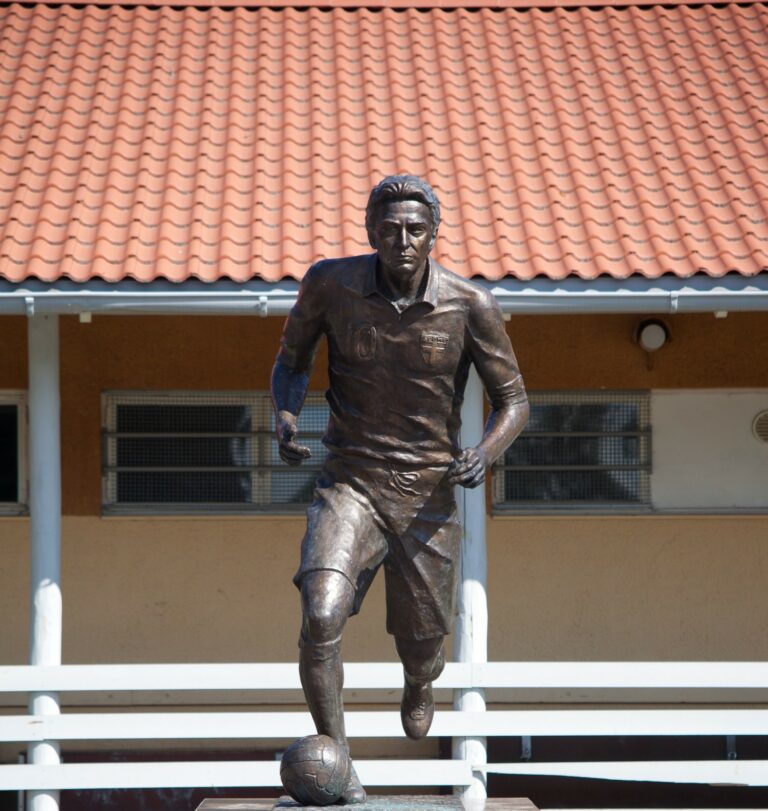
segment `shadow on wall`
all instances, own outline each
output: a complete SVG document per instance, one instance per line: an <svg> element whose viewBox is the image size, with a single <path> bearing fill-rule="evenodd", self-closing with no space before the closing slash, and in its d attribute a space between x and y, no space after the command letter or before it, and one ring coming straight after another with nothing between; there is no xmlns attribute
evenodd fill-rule
<svg viewBox="0 0 768 811"><path fill-rule="evenodd" d="M181 788L74 790L61 792L60 811L163 811L194 811L205 798L275 798L280 795L276 788L253 787L249 788ZM274 760L276 750L230 750L200 751L174 750L170 752L86 752L68 753L64 755L65 762L127 762L147 760L155 761L238 760Z"/></svg>
<svg viewBox="0 0 768 811"><path fill-rule="evenodd" d="M570 778L491 775L488 783L489 797L528 797L539 808L734 808L768 808L768 787L755 787L633 782ZM726 757L727 743L725 737L711 736L693 737L643 737L533 738L531 747L534 760L541 762L691 760L721 760ZM489 762L513 762L521 758L521 740L517 738L499 738L489 740ZM736 737L736 750L739 760L768 759L768 740L757 736Z"/></svg>

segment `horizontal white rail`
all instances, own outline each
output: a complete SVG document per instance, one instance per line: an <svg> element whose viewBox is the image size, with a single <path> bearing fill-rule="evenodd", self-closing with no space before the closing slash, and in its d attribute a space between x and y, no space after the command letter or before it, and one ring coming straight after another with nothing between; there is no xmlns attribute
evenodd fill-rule
<svg viewBox="0 0 768 811"><path fill-rule="evenodd" d="M0 790L211 787L279 787L279 763L271 761L221 761L203 762L65 764L56 766L0 766ZM768 786L768 761L677 761L671 762L627 761L623 762L598 762L489 764L484 770L492 774L567 776L583 778L697 784L724 784L746 786ZM468 785L471 773L470 765L462 761L355 761L362 782L370 786L395 786Z"/></svg>
<svg viewBox="0 0 768 811"><path fill-rule="evenodd" d="M449 663L435 686L441 688L582 689L768 689L768 662L490 662L477 664ZM296 663L263 663L259 664L186 664L66 665L58 667L0 666L0 692L28 692L180 690L278 690L301 689ZM402 687L402 667L397 663L347 663L345 667L345 689L397 689Z"/></svg>
<svg viewBox="0 0 768 811"><path fill-rule="evenodd" d="M677 761L661 762L649 761L545 763L488 764L486 772L499 774L573 777L599 779L717 785L752 786L768 786L768 760L739 760L703 761Z"/></svg>
<svg viewBox="0 0 768 811"><path fill-rule="evenodd" d="M112 788L245 787L280 787L279 763L275 761L208 761L203 762L129 763L109 763L46 765L14 765L0 766L0 790L95 789ZM432 786L469 785L472 777L470 765L464 761L436 760L355 760L355 766L362 782L369 786Z"/></svg>
<svg viewBox="0 0 768 811"><path fill-rule="evenodd" d="M442 689L483 688L523 691L516 701L526 709L492 710L482 713L438 711L430 735L437 737L533 736L768 735L768 709L741 709L735 702L768 703L768 662L496 662L477 664L449 664L435 686ZM252 664L67 665L58 667L0 666L0 693L56 692L114 696L123 693L165 694L178 702L183 695L200 694L269 691L257 700L268 705L300 691L298 668L294 662ZM311 733L314 728L307 712L167 712L69 713L58 715L0 715L0 742L33 743L40 741L182 741L186 740L285 741ZM278 763L271 761L165 763L68 763L56 765L0 765L0 790L22 790L122 788L279 786ZM479 764L479 769L492 773L695 783L728 783L753 786L768 785L768 761L719 761ZM425 760L411 761L356 761L362 781L369 786L459 786L471 784L472 764L464 760ZM345 666L346 688L357 696L399 694L403 680L399 663L350 663ZM640 701L662 702L666 691L674 691L678 701L727 702L731 708L648 709L640 703L631 709L538 708L552 697L546 690L558 690L562 701L624 702L628 691ZM402 738L399 712L388 710L347 712L348 734L354 738ZM121 702L130 704L144 699L124 696Z"/></svg>
<svg viewBox="0 0 768 811"><path fill-rule="evenodd" d="M683 710L532 710L492 711L482 713L443 711L437 713L430 732L431 737L496 736L546 736L753 735L768 735L768 710L689 709ZM308 712L203 712L199 713L140 713L70 714L43 716L0 716L0 741L11 742L50 740L88 740L291 739L315 733ZM403 737L399 711L354 712L345 713L348 736L356 738Z"/></svg>

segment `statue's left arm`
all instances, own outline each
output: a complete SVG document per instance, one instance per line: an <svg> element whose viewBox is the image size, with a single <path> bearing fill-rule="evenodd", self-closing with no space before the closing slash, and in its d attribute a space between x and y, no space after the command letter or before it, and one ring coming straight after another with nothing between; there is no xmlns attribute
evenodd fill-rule
<svg viewBox="0 0 768 811"><path fill-rule="evenodd" d="M498 304L490 293L481 291L469 311L467 327L467 351L479 374L491 404L491 410L485 425L482 441L475 447L464 449L451 468L452 483L474 488L484 481L487 471L523 430L529 415L529 406L522 378L510 340L506 332L502 313Z"/></svg>

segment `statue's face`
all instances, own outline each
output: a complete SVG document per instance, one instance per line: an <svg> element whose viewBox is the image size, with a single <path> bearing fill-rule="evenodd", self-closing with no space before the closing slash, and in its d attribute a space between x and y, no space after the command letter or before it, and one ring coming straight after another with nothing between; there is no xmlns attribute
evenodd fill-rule
<svg viewBox="0 0 768 811"><path fill-rule="evenodd" d="M373 244L378 254L379 261L386 272L396 278L408 278L424 268L428 256L434 242L432 217L428 206L420 201L403 200L401 201L386 201L379 206L378 214L373 231Z"/></svg>

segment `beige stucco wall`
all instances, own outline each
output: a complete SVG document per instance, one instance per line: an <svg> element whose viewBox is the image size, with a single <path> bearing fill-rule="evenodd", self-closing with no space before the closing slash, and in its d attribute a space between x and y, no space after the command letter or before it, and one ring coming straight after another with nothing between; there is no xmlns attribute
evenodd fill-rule
<svg viewBox="0 0 768 811"><path fill-rule="evenodd" d="M768 656L768 601L764 595L768 570L768 517L677 516L673 517L570 517L498 518L489 523L490 658L500 660L765 660Z"/></svg>
<svg viewBox="0 0 768 811"><path fill-rule="evenodd" d="M300 612L298 593L291 583L303 528L303 518L225 518L151 519L64 517L62 535L62 583L64 610L63 658L66 663L85 662L295 661ZM10 518L2 522L3 563L0 572L0 616L4 617L0 645L0 663L23 663L27 655L28 545L28 521ZM383 627L382 584L377 584L365 622L351 623L347 643L356 659L391 659L390 644Z"/></svg>
<svg viewBox="0 0 768 811"><path fill-rule="evenodd" d="M768 573L768 517L627 517L588 517L496 518L489 521L490 657L495 660L768 659L768 602L764 596ZM290 584L303 526L302 518L152 519L66 517L63 526L64 661L71 662L295 661L299 613L298 594ZM0 568L0 663L24 663L27 654L28 524L23 518L2 520L2 564ZM350 622L345 643L347 660L393 660L395 651L384 629L382 582L375 583L361 615Z"/></svg>

